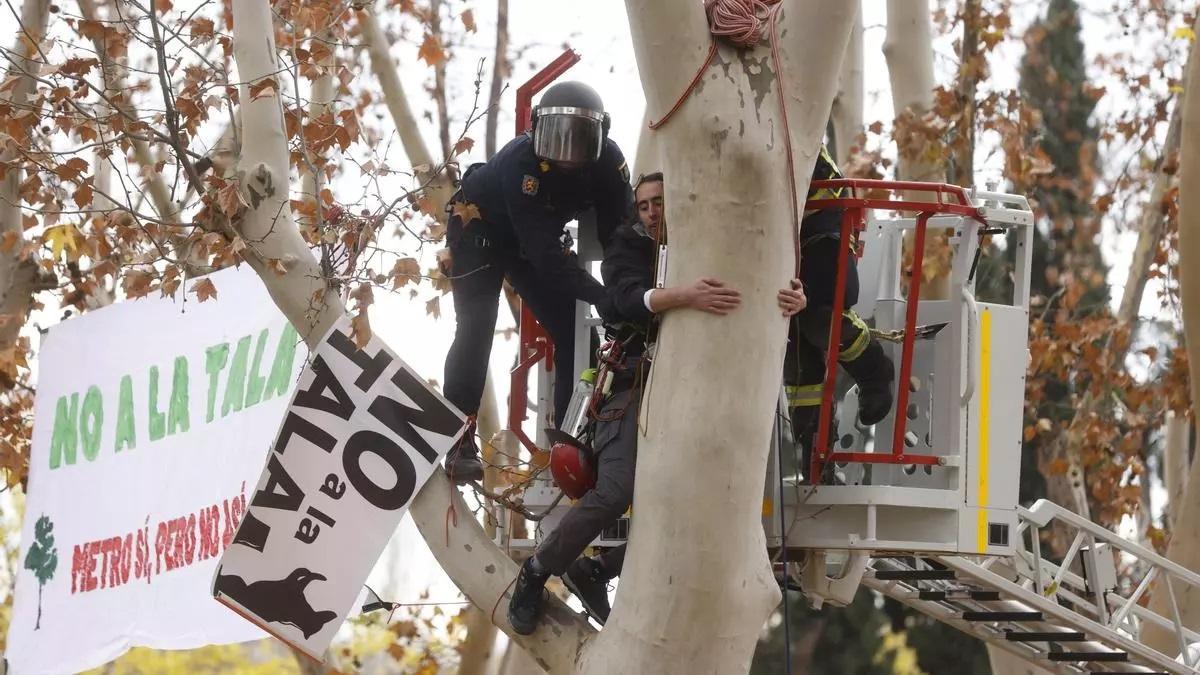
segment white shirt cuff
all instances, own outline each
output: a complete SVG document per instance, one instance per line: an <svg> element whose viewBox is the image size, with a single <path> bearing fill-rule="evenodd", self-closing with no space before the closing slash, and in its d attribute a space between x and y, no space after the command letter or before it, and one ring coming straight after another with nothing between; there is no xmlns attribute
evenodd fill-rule
<svg viewBox="0 0 1200 675"><path fill-rule="evenodd" d="M643 303L647 310L653 313L653 310L650 303L651 295L656 289L648 289L645 293L643 297Z"/></svg>

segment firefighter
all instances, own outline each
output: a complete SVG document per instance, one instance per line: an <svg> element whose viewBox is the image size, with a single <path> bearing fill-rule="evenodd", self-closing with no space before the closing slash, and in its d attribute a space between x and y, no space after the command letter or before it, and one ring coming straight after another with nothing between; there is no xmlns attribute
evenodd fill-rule
<svg viewBox="0 0 1200 675"><path fill-rule="evenodd" d="M788 349L786 353L784 378L791 411L793 436L802 446L802 466L807 469L820 408L826 365L825 357L832 320L839 252L842 209L806 210L801 226L801 278L809 304L806 310L796 315L790 328ZM864 427L879 423L890 411L893 403L894 371L893 363L860 317L851 309L858 301L859 287L855 255L849 255L847 262L845 289L838 360L859 388L859 423ZM812 177L814 181L842 178L841 174L826 148L822 145ZM826 199L840 196L841 190L813 189L807 199Z"/></svg>
<svg viewBox="0 0 1200 675"><path fill-rule="evenodd" d="M740 294L717 279L706 277L687 285L655 289L654 274L659 241L666 241L661 172L639 178L636 187L637 221L616 230L602 262L602 274L615 314L607 321L609 337L624 345L621 362L609 395L599 410L594 437L597 481L595 487L579 499L521 568L508 609L508 618L516 633L532 634L541 615L544 599L544 586L551 575L557 575L581 601L588 613L604 624L610 613L606 582L620 574L626 546L609 549L595 557L580 557L589 544L607 527L621 517L632 503L641 385L648 370L647 343L652 341L657 315L670 310L687 308L726 316L740 305ZM779 291L779 303L786 317L804 308L805 300L797 279L792 288Z"/></svg>
<svg viewBox="0 0 1200 675"><path fill-rule="evenodd" d="M445 362L445 396L469 417L470 425L461 442L447 456L446 467L451 479L460 484L484 477L473 424L483 391L503 280L507 278L553 340L555 377L554 418L558 427L571 397L574 356L576 299L595 305L602 317L609 313L609 301L602 285L581 267L563 240L565 224L587 209L595 208L600 243L604 244L618 224L627 220L632 204L628 170L621 150L608 136L609 120L599 94L580 82L563 82L550 87L535 106L532 131L513 139L485 164L473 165L463 176L460 190L447 206L450 262L442 267L451 281L456 318L456 333Z"/></svg>

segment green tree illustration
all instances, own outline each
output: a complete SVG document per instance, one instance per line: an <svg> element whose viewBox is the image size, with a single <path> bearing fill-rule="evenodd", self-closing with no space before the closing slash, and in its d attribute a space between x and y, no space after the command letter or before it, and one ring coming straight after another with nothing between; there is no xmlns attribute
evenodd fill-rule
<svg viewBox="0 0 1200 675"><path fill-rule="evenodd" d="M52 579L58 563L57 551L54 545L53 524L47 515L43 515L35 522L35 536L25 558L24 567L33 573L39 583L38 611L35 630L40 629L42 591L45 584Z"/></svg>

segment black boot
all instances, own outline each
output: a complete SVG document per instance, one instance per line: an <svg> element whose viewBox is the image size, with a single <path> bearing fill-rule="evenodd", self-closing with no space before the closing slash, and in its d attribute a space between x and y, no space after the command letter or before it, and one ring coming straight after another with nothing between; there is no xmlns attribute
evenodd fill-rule
<svg viewBox="0 0 1200 675"><path fill-rule="evenodd" d="M843 362L843 367L852 377L859 386L859 421L864 426L871 426L883 420L892 409L895 374L893 364L877 340L873 339L860 356L852 361Z"/></svg>
<svg viewBox="0 0 1200 675"><path fill-rule="evenodd" d="M448 453L445 460L445 468L450 479L457 484L464 484L474 481L481 481L484 476L484 470L479 455L479 449L475 439L475 422L473 417L469 419L468 425L459 441Z"/></svg>
<svg viewBox="0 0 1200 675"><path fill-rule="evenodd" d="M533 570L534 558L530 557L522 566L513 589L507 613L508 620L516 633L523 635L530 635L535 631L543 609L545 591L544 587L550 576L549 572L538 572Z"/></svg>
<svg viewBox="0 0 1200 675"><path fill-rule="evenodd" d="M602 625L606 622L611 611L608 595L608 582L611 577L607 575L602 565L594 558L582 557L571 563L562 578L564 584L581 602L585 610Z"/></svg>

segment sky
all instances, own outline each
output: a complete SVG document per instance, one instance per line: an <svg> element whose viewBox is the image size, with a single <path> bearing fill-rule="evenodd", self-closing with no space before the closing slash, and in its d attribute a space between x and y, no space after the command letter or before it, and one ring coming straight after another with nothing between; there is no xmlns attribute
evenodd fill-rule
<svg viewBox="0 0 1200 675"><path fill-rule="evenodd" d="M600 92L612 117L612 135L630 159L636 156L636 145L645 103L637 73L624 7L622 2L563 2L559 0L513 0L510 11L511 42L515 46L530 45L514 63L512 82L501 101L500 139L511 138L515 86L561 52L567 42L583 56L567 77L588 82ZM443 359L453 334L454 320L449 296L443 300L441 321L429 321L423 302L409 302L406 295L377 294L377 304L372 313L372 325L397 352L425 377L441 381ZM423 588L432 587L431 599L455 599L458 593L440 572L408 518L371 578L372 582L388 589L394 600L414 600ZM886 65L881 49L885 34L885 2L868 0L863 3L866 123L893 119ZM454 109L451 123L459 126L471 99L477 59L488 58L484 78L490 76L495 3L481 0L471 3L479 30L457 49L450 73L450 99L465 104ZM431 71L415 59L415 45L397 45L392 52L401 65L400 72L418 113L432 107L428 97L419 95ZM1114 297L1121 295L1133 234L1127 233L1105 239L1105 250L1113 269L1110 277ZM1093 56L1110 37L1100 22L1111 0L1085 0L1085 45ZM1014 87L1021 46L1007 44L994 61L990 86L999 89ZM507 370L515 353L513 341L498 334L493 353L492 374L499 384L507 381ZM981 148L977 162L980 185L1002 183L1001 159ZM948 81L956 62L950 38L935 40L935 63L939 81ZM0 35L12 35L17 31L9 8L20 6L15 0L0 9ZM478 141L465 161L483 161L483 130L481 125L467 133ZM1040 3L1022 3L1016 24L1028 23ZM1152 288L1143 307L1143 314L1159 313ZM424 126L429 147L439 146L432 123ZM499 330L513 327L507 312L501 312ZM398 577L391 572L402 568L406 573ZM946 4L946 0L931 0L931 5ZM344 187L351 191L359 187L350 183ZM1122 105L1119 100L1104 105Z"/></svg>

